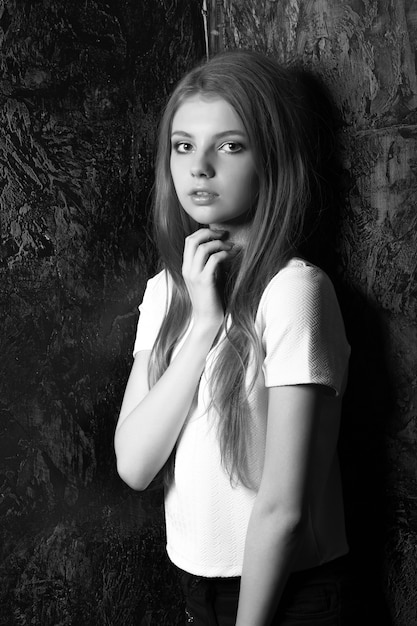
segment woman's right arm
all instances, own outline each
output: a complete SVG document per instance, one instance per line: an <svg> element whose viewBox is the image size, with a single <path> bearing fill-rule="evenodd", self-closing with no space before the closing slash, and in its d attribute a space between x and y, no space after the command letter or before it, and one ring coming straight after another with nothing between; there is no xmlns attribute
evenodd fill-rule
<svg viewBox="0 0 417 626"><path fill-rule="evenodd" d="M133 489L142 490L146 488L166 462L176 442L189 411L204 368L207 355L223 321L224 315L215 280L217 265L229 257L231 246L221 241L222 232L202 229L187 238L184 251L183 275L189 292L193 311L193 325L184 343L162 376L149 391L147 382L150 351L141 351L136 356L126 389L115 436L115 448L119 475Z"/></svg>

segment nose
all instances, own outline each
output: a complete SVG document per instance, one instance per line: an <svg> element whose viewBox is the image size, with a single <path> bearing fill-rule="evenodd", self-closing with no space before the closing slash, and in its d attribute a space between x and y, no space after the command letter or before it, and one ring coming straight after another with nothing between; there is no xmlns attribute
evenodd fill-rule
<svg viewBox="0 0 417 626"><path fill-rule="evenodd" d="M207 157L208 156L203 154L201 155L196 155L190 169L192 177L199 178L201 177L210 178L214 176L214 169L210 161Z"/></svg>

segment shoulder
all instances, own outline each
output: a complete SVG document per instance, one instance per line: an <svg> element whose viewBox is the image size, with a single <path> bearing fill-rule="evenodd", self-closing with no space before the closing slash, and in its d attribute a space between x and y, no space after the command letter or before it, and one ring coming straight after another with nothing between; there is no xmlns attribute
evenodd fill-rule
<svg viewBox="0 0 417 626"><path fill-rule="evenodd" d="M165 269L163 269L147 280L146 288L152 291L157 290L166 290L168 282L170 281L169 272Z"/></svg>
<svg viewBox="0 0 417 626"><path fill-rule="evenodd" d="M162 270L148 280L144 291L142 300L138 307L142 317L147 316L150 322L153 315L156 315L159 321L160 314L164 316L169 307L172 291L172 279L170 276L168 271Z"/></svg>
<svg viewBox="0 0 417 626"><path fill-rule="evenodd" d="M336 306L337 300L333 285L326 273L318 267L301 258L293 258L272 278L265 289L261 298L260 305L261 310L267 307L277 305L282 310L294 307L302 306L303 309L311 307L320 307L324 302L328 303L333 302Z"/></svg>
<svg viewBox="0 0 417 626"><path fill-rule="evenodd" d="M264 368L266 385L273 386L316 383L333 389L340 394L344 387L350 349L346 336L341 312L333 285L326 273L316 266L299 258L292 260L272 278L263 293L258 312L257 322L265 354Z"/></svg>
<svg viewBox="0 0 417 626"><path fill-rule="evenodd" d="M343 319L338 300L332 282L325 272L318 267L302 259L296 258L289 261L271 280L264 291L259 305L257 319L259 327L266 337L281 337L286 336L289 341L291 337L297 342L301 336L310 341L332 340L345 341L345 332Z"/></svg>
<svg viewBox="0 0 417 626"><path fill-rule="evenodd" d="M164 269L147 280L147 281L143 298L143 303L150 300L167 301L167 300L172 289L172 280L168 271Z"/></svg>
<svg viewBox="0 0 417 626"><path fill-rule="evenodd" d="M146 286L142 301L139 307L139 317L134 348L134 355L141 350L151 350L153 346L167 310L171 293L170 286L171 280L167 272L163 270L148 280Z"/></svg>

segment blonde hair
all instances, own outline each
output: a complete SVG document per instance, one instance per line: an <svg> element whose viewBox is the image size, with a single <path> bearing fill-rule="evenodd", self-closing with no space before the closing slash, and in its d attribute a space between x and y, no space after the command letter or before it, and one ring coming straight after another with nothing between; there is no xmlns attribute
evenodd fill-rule
<svg viewBox="0 0 417 626"><path fill-rule="evenodd" d="M149 372L150 385L154 384L168 366L175 346L189 324L191 309L190 299L181 272L184 238L200 227L183 210L176 196L170 171L170 141L172 118L179 107L188 98L197 94L224 99L233 107L243 122L254 156L259 184L259 190L249 229L249 244L233 262L224 289L225 312L230 315L233 322L220 345L210 386L212 401L219 415L218 432L222 461L231 478L252 487L247 455L250 434L247 377L248 364L254 357L257 372L261 366L261 349L254 325L259 300L268 282L285 264L302 242L304 218L310 202L309 184L310 172L306 142L304 109L295 73L258 53L240 50L219 55L188 73L177 85L166 107L160 127L157 157L153 221L156 241L162 264L172 278L172 298L151 356ZM173 461L171 457L165 472L166 483L173 479Z"/></svg>

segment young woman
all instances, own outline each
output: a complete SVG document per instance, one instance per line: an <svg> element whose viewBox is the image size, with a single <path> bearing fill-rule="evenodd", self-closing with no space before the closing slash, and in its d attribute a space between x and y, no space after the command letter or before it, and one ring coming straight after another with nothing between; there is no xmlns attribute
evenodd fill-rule
<svg viewBox="0 0 417 626"><path fill-rule="evenodd" d="M314 178L306 137L306 116L294 74L258 53L238 51L221 55L190 72L176 87L162 118L157 161L154 212L155 235L162 261L162 271L149 281L140 310L133 364L116 429L115 444L119 474L132 489L144 490L160 471L164 475L168 555L180 572L186 598L186 623L242 626L340 624L340 572L347 547L336 446L350 351L334 289L325 273L302 257L299 250L305 239L304 225L311 207L310 181Z"/></svg>

